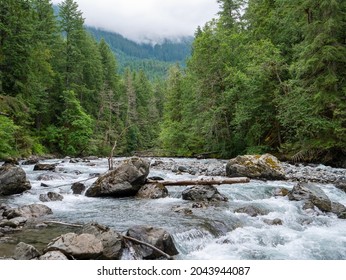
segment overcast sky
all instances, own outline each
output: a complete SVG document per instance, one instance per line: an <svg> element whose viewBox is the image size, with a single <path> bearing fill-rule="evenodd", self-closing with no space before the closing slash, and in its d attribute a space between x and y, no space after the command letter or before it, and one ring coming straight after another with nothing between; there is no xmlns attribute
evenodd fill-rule
<svg viewBox="0 0 346 280"><path fill-rule="evenodd" d="M146 39L146 38L156 40L163 37L176 37L184 35L193 35L198 25L202 26L208 21L215 17L218 11L218 7L217 0L75 0L83 14L86 24L117 32L131 39L139 41ZM55 4L62 2L62 0L51 0Z"/></svg>

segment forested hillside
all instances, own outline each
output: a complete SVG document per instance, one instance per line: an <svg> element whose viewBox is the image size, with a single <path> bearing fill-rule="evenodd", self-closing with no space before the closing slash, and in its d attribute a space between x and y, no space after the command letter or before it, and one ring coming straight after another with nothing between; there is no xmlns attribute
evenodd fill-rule
<svg viewBox="0 0 346 280"><path fill-rule="evenodd" d="M126 68L136 71L143 70L147 74L149 78L153 78L157 77L164 78L169 68L174 64L178 64L182 66L185 66L186 61L191 54L191 50L193 39L193 37L183 37L178 40L170 40L166 39L159 43L151 44L137 43L125 38L121 35L116 33L98 29L94 27L87 26L86 28L88 32L90 32L97 41L104 39L116 56L119 66L119 73L124 73Z"/></svg>
<svg viewBox="0 0 346 280"><path fill-rule="evenodd" d="M168 81L167 101L165 105L163 128L161 135L163 147L182 155L208 152L225 157L234 156L238 154L271 152L298 161L312 161L332 164L345 163L346 142L346 1L340 0L282 0L278 1L260 0L218 0L221 8L219 19L211 21L197 31L193 49L193 54L186 71L175 69L171 71Z"/></svg>
<svg viewBox="0 0 346 280"><path fill-rule="evenodd" d="M191 156L202 154L219 157L231 157L239 154L269 152L297 161L321 162L336 165L346 164L346 2L342 0L329 1L323 0L218 0L220 7L219 17L196 30L191 56L185 68L176 65L170 68L167 79L150 79L145 67L140 71L128 70L119 71L119 63L106 39L94 38L85 28L82 14L74 0L65 0L60 5L59 18L55 17L50 0L2 0L0 4L0 158L49 153L74 156L93 154L107 155L116 142L116 154L121 155L150 150L158 155ZM168 42L165 48L153 54L151 45L141 56L149 61L157 59L170 62L177 59ZM134 44L132 49L123 49L128 57L137 51Z"/></svg>

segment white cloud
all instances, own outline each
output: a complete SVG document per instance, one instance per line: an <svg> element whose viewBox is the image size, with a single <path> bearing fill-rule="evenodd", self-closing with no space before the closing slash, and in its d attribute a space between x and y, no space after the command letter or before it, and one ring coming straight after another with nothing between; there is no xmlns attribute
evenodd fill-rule
<svg viewBox="0 0 346 280"><path fill-rule="evenodd" d="M147 38L154 40L164 37L175 37L187 35L193 35L198 25L202 26L208 21L215 17L218 11L218 5L216 0L96 0L75 0L78 4L80 9L83 13L84 18L86 18L86 24L117 32L131 39L139 41L143 40ZM52 0L54 4L62 2L62 0Z"/></svg>

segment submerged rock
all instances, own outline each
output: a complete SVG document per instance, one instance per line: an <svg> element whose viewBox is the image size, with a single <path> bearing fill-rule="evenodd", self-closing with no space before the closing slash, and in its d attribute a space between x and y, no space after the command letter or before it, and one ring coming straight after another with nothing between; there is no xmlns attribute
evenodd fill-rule
<svg viewBox="0 0 346 280"><path fill-rule="evenodd" d="M6 165L0 167L0 196L6 196L23 193L24 192L30 189L31 189L31 185L29 181L27 180L25 171L21 168L13 165L6 164Z"/></svg>
<svg viewBox="0 0 346 280"><path fill-rule="evenodd" d="M211 185L197 185L188 188L182 192L182 197L184 200L199 201L228 201L227 197L220 193L216 187Z"/></svg>
<svg viewBox="0 0 346 280"><path fill-rule="evenodd" d="M269 154L262 155L249 155L239 156L229 161L226 166L226 172L227 176L232 177L247 177L255 179L281 180L285 180L285 172L282 166L280 161L275 157Z"/></svg>
<svg viewBox="0 0 346 280"><path fill-rule="evenodd" d="M168 192L167 188L163 185L159 183L157 184L147 184L142 187L141 187L136 196L139 198L155 199L164 198L168 196Z"/></svg>
<svg viewBox="0 0 346 280"><path fill-rule="evenodd" d="M261 215L266 215L270 212L268 210L261 208L257 206L251 205L247 205L249 206L240 207L242 208L238 208L233 212L238 213L244 213L252 217L257 217L258 215L263 216Z"/></svg>
<svg viewBox="0 0 346 280"><path fill-rule="evenodd" d="M74 183L71 187L71 188L73 192L73 194L80 195L85 191L86 187L84 184L77 182L78 183Z"/></svg>
<svg viewBox="0 0 346 280"><path fill-rule="evenodd" d="M43 164L37 163L34 167L34 171L55 171L56 167L57 164Z"/></svg>
<svg viewBox="0 0 346 280"><path fill-rule="evenodd" d="M46 194L40 194L39 199L39 200L43 202L56 201L61 201L65 198L63 196L57 193L53 192L49 192Z"/></svg>
<svg viewBox="0 0 346 280"><path fill-rule="evenodd" d="M129 159L124 161L118 168L105 174L100 176L96 182L87 190L85 195L89 197L116 197L114 198L124 197L135 196L139 190L145 183L147 177L149 173L149 162L145 160L135 157Z"/></svg>
<svg viewBox="0 0 346 280"><path fill-rule="evenodd" d="M175 246L172 236L165 230L160 228L156 228L147 226L137 226L128 230L126 234L128 236L147 243L150 244L171 256L175 256L179 253ZM133 243L133 247L137 255L138 256L143 259L159 259L163 256L148 246L140 245Z"/></svg>

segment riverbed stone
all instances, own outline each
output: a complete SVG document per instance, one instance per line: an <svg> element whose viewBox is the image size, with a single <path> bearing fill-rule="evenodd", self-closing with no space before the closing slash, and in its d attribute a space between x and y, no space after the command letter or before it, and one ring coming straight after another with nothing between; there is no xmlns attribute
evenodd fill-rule
<svg viewBox="0 0 346 280"><path fill-rule="evenodd" d="M13 258L16 260L31 260L36 259L41 255L39 251L33 246L25 243L23 242L19 242L15 248L14 254Z"/></svg>
<svg viewBox="0 0 346 280"><path fill-rule="evenodd" d="M42 202L57 201L61 201L65 198L63 196L55 192L49 192L46 194L40 194L39 199Z"/></svg>
<svg viewBox="0 0 346 280"><path fill-rule="evenodd" d="M197 185L188 188L182 192L182 197L184 200L199 201L206 201L210 202L215 201L228 201L227 197L220 193L216 187L211 185Z"/></svg>
<svg viewBox="0 0 346 280"><path fill-rule="evenodd" d="M141 187L145 184L147 177L149 173L149 161L136 157L129 158L131 159L123 161L121 165L114 170L110 171L105 174L100 176L94 184L87 190L85 195L89 197L115 197L113 198L128 197L135 196Z"/></svg>
<svg viewBox="0 0 346 280"><path fill-rule="evenodd" d="M346 192L346 177L342 177L340 178L335 182L335 186L339 189L345 192Z"/></svg>
<svg viewBox="0 0 346 280"><path fill-rule="evenodd" d="M285 178L285 172L283 167L281 163L277 158L272 155L268 154L262 155L249 155L239 156L230 160L226 166L226 175L229 177L247 177L255 179L282 180L286 179Z"/></svg>
<svg viewBox="0 0 346 280"><path fill-rule="evenodd" d="M71 188L73 192L73 194L78 195L80 195L85 191L86 187L85 185L79 182L75 183L71 186Z"/></svg>
<svg viewBox="0 0 346 280"><path fill-rule="evenodd" d="M270 212L269 211L258 206L252 205L246 205L246 206L235 209L234 213L243 213L248 215L252 217L254 217L266 215Z"/></svg>
<svg viewBox="0 0 346 280"><path fill-rule="evenodd" d="M175 256L179 253L175 246L172 236L165 230L161 228L156 228L149 226L136 226L131 228L127 231L126 236L131 237L143 242L150 244L171 256ZM162 258L162 255L147 246L137 244L133 242L133 247L138 256L143 259L158 259Z"/></svg>
<svg viewBox="0 0 346 280"><path fill-rule="evenodd" d="M58 251L50 251L39 257L39 260L68 260L68 259L62 252Z"/></svg>
<svg viewBox="0 0 346 280"><path fill-rule="evenodd" d="M344 219L346 218L345 216L346 212L346 208L343 204L336 202L332 202L332 208L331 212L337 215L339 219L340 218Z"/></svg>
<svg viewBox="0 0 346 280"><path fill-rule="evenodd" d="M124 242L123 238L121 234L113 230L108 227L95 223L91 223L84 226L82 230L83 233L93 234L95 236L102 242L103 248L102 256L100 258L108 260L117 260L121 259L121 257L124 247Z"/></svg>
<svg viewBox="0 0 346 280"><path fill-rule="evenodd" d="M327 195L323 192L323 190L314 184L308 183L298 183L298 184L294 186L292 190L290 191L288 196L290 201L301 201L310 202L322 211L325 212L331 212L332 210L332 204L330 200Z"/></svg>
<svg viewBox="0 0 346 280"><path fill-rule="evenodd" d="M166 187L162 184L158 183L156 184L147 184L142 187L141 187L136 196L136 197L146 199L155 199L164 198L168 196L168 191Z"/></svg>
<svg viewBox="0 0 346 280"><path fill-rule="evenodd" d="M56 167L57 164L47 164L37 163L34 167L34 171L55 171Z"/></svg>
<svg viewBox="0 0 346 280"><path fill-rule="evenodd" d="M68 233L58 237L48 244L44 252L45 253L52 251L61 251L64 255L74 257L72 258L82 260L85 259L96 259L102 254L103 250L103 246L101 240L97 238L92 234L84 234Z"/></svg>
<svg viewBox="0 0 346 280"><path fill-rule="evenodd" d="M41 217L47 215L49 215L53 213L51 209L47 206L42 204L33 204L31 205L27 205L20 207L16 208L12 208L6 211L5 211L3 215L8 219L10 219L18 217L23 217L28 219L32 219Z"/></svg>
<svg viewBox="0 0 346 280"><path fill-rule="evenodd" d="M29 181L27 179L25 171L20 167L12 165L7 164L0 167L0 196L7 196L16 194L20 194L30 189L31 189L31 185Z"/></svg>

